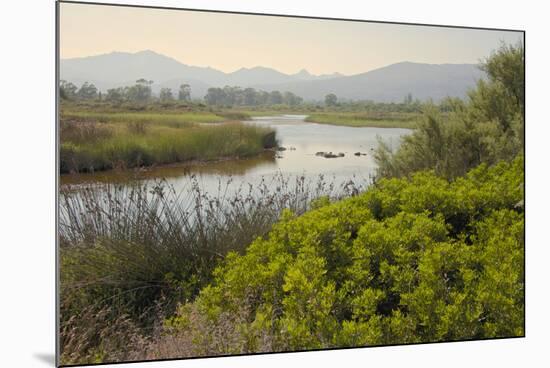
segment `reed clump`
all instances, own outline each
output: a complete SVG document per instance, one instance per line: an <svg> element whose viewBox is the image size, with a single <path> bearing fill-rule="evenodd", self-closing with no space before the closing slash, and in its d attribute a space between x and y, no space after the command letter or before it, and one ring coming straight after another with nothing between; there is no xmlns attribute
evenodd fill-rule
<svg viewBox="0 0 550 368"><path fill-rule="evenodd" d="M75 363L124 360L127 356L120 356L119 341L125 340L134 345L127 350L146 352L140 347L149 338L159 339L158 329L166 317L174 314L178 302L194 300L200 290L212 280L212 272L230 250L241 254L252 241L267 234L285 208L299 214L315 207L318 198L343 198L358 192L362 188L351 181L339 186L321 176L313 180L303 176L289 177L280 174L255 184L235 183L231 180L220 182L216 191L209 193L203 189L197 177L192 177L184 190L177 192L163 179L152 185L136 184L132 186L111 184L90 186L85 188L63 187L60 198L61 320L61 340L62 360L64 364ZM111 332L116 326L117 334Z"/></svg>
<svg viewBox="0 0 550 368"><path fill-rule="evenodd" d="M165 121L161 123L142 120L129 121L124 124L112 123L102 123L97 120L61 120L60 173L89 172L122 168L128 168L184 162L194 160L206 161L227 158L240 158L252 156L277 145L276 133L270 128L258 127L237 122L209 125Z"/></svg>

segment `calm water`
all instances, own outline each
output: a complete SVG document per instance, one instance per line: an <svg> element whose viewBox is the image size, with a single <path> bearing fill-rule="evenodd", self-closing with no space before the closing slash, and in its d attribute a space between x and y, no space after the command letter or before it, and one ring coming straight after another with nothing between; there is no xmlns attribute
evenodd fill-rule
<svg viewBox="0 0 550 368"><path fill-rule="evenodd" d="M123 184L132 180L153 181L164 178L177 190L188 188L190 176L194 174L205 191L215 191L221 182L226 182L231 179L235 186L244 183L256 184L262 179L268 181L280 174L287 176L299 176L304 175L310 179L324 175L325 179L333 182L338 185L351 180L363 186L367 184L377 168L372 154L377 146L377 136L395 148L399 143L402 136L411 133L409 129L385 128L357 128L304 122L305 116L297 115L282 115L278 116L259 117L245 123L271 127L276 129L280 144L287 150L274 153L268 152L252 159L234 160L203 164L184 164L158 168L127 171L115 171L92 174L64 175L60 178L62 185L71 184L85 184L115 182ZM315 154L320 151L337 153L343 153L345 157L325 158ZM366 155L354 156L356 152L366 153Z"/></svg>

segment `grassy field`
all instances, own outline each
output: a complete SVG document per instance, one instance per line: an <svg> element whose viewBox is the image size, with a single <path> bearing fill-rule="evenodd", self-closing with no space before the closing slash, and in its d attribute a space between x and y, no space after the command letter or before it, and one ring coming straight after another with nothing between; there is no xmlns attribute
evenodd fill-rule
<svg viewBox="0 0 550 368"><path fill-rule="evenodd" d="M232 157L236 158L252 156L276 145L275 131L269 129L245 125L235 120L246 119L246 115L242 113L216 113L205 111L172 112L156 111L132 112L114 112L79 110L62 111L60 126L61 143L60 156L61 173L86 172L119 168L129 168L199 160L206 161ZM223 122L227 124L213 124Z"/></svg>
<svg viewBox="0 0 550 368"><path fill-rule="evenodd" d="M306 119L306 121L315 123L337 125L355 127L370 127L393 128L407 128L411 129L415 127L416 120L419 115L415 113L402 113L394 112L390 113L384 112L366 112L362 113L352 112L324 112L310 114Z"/></svg>
<svg viewBox="0 0 550 368"><path fill-rule="evenodd" d="M111 113L107 112L79 111L69 111L63 114L63 119L77 120L96 121L102 123L116 123L139 122L170 126L183 126L196 123L219 123L227 120L227 118L210 112L120 112Z"/></svg>
<svg viewBox="0 0 550 368"><path fill-rule="evenodd" d="M64 100L61 104L61 115L62 119L72 119L89 120L103 122L121 122L136 121L151 122L172 125L176 124L195 123L218 123L230 120L245 120L251 118L246 112L217 108L215 109L202 104L179 102L164 103L156 102L152 102L145 104L138 104L128 103L116 104L103 101L70 101Z"/></svg>

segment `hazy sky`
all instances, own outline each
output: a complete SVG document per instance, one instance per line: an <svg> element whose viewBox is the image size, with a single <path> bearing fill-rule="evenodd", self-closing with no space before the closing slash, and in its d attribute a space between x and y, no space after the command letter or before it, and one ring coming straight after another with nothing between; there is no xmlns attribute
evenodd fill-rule
<svg viewBox="0 0 550 368"><path fill-rule="evenodd" d="M134 52L148 49L174 58L188 65L209 66L229 73L243 67L266 66L287 73L294 73L303 68L314 74L338 72L349 75L364 72L396 62L407 61L433 63L475 63L485 57L503 41L516 43L523 35L518 32L510 32L353 22L262 16L228 14L61 3L60 8L60 48L61 58L81 57L119 51Z"/></svg>

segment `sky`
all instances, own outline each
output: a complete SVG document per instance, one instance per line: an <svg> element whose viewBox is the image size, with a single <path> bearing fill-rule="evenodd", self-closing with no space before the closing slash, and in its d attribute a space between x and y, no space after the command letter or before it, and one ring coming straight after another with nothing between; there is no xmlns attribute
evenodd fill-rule
<svg viewBox="0 0 550 368"><path fill-rule="evenodd" d="M82 57L109 53L113 51L133 52L151 50L171 57L187 65L208 66L226 72L258 66L270 67L289 74L305 69L314 74L326 74L336 72L349 75L365 72L394 63L406 61L436 64L449 63L477 63L487 56L503 42L515 43L524 37L520 32L481 30L312 19L156 9L151 9L83 4L60 3L60 58Z"/></svg>

